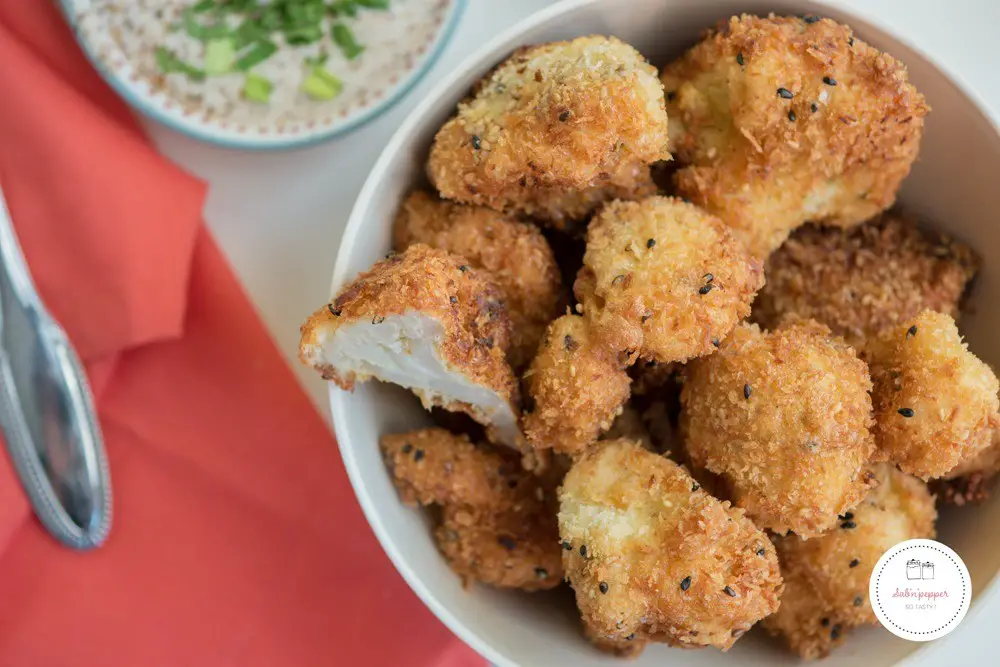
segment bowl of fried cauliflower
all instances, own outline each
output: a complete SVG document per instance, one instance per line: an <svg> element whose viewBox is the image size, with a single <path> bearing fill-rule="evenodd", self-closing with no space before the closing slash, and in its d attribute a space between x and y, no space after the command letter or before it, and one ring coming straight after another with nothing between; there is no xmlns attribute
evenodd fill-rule
<svg viewBox="0 0 1000 667"><path fill-rule="evenodd" d="M387 554L418 595L458 635L497 665L609 665L624 655L639 664L774 665L823 658L827 664L897 665L924 645L901 641L879 626L868 597L871 572L883 552L907 539L935 538L954 548L971 570L974 614L997 591L999 503L991 494L1000 465L999 340L1000 273L990 263L1000 252L1000 190L991 182L1000 171L1000 135L976 98L900 37L832 6L794 0L573 0L553 5L492 41L435 89L396 132L364 186L341 244L331 297L302 326L300 358L327 379L338 443L360 502Z"/></svg>

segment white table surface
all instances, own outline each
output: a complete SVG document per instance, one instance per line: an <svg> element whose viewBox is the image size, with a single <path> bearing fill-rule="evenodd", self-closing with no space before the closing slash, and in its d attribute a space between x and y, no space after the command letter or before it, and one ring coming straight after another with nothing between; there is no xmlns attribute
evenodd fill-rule
<svg viewBox="0 0 1000 667"><path fill-rule="evenodd" d="M352 134L314 148L285 153L257 154L227 150L201 144L150 122L146 128L163 153L211 184L204 216L281 349L323 414L327 414L325 385L311 370L300 367L296 359L299 323L328 297L328 288L338 244L353 203L372 164L398 124L436 81L496 33L550 2L543 0L470 0L454 37L430 72L400 103L376 120ZM993 108L1000 111L1000 73L995 42L1000 21L1000 0L826 0L876 17L935 59L946 70L966 81ZM935 642L913 666L997 664L1000 659L992 646L1000 621L1000 605L971 614L948 638Z"/></svg>

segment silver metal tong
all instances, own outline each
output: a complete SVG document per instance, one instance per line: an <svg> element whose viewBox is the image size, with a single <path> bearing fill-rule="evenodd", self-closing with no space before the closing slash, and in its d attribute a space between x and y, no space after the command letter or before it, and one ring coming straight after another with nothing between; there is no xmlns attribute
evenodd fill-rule
<svg viewBox="0 0 1000 667"><path fill-rule="evenodd" d="M37 517L54 538L73 549L90 549L101 545L109 533L112 517L112 498L107 458L88 384L80 362L63 329L46 310L33 283L0 190L0 427L12 462Z"/></svg>

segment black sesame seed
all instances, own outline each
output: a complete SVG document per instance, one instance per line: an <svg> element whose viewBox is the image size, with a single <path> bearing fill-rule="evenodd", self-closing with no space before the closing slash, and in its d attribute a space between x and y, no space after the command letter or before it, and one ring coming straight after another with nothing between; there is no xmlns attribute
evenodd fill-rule
<svg viewBox="0 0 1000 667"><path fill-rule="evenodd" d="M424 458L425 454L423 450L421 449L417 449L414 453L414 461L417 462L421 461Z"/></svg>
<svg viewBox="0 0 1000 667"><path fill-rule="evenodd" d="M457 303L458 302L458 298L455 296L451 296L450 298L450 302L453 304Z"/></svg>
<svg viewBox="0 0 1000 667"><path fill-rule="evenodd" d="M744 398L748 400L751 396L752 390L751 386L749 384L745 384L743 388L743 392Z"/></svg>
<svg viewBox="0 0 1000 667"><path fill-rule="evenodd" d="M708 273L704 274L703 279L706 283L712 283L714 280L714 275L711 273Z"/></svg>
<svg viewBox="0 0 1000 667"><path fill-rule="evenodd" d="M737 62L741 67L744 66L745 62L742 52L741 52L737 54L736 59Z"/></svg>
<svg viewBox="0 0 1000 667"><path fill-rule="evenodd" d="M687 591L691 584L691 577L687 575L680 583L680 589L683 591Z"/></svg>
<svg viewBox="0 0 1000 667"><path fill-rule="evenodd" d="M855 607L860 607L863 603L863 598L860 596L856 596L854 599L853 603Z"/></svg>
<svg viewBox="0 0 1000 667"><path fill-rule="evenodd" d="M695 482L692 485L691 491L694 492L698 491L701 487L701 485Z"/></svg>
<svg viewBox="0 0 1000 667"><path fill-rule="evenodd" d="M820 17L813 15L805 15L802 20L807 24L817 23L820 19Z"/></svg>
<svg viewBox="0 0 1000 667"><path fill-rule="evenodd" d="M564 550L568 551L572 551L573 549L572 545L568 542L567 541L563 541L561 545Z"/></svg>
<svg viewBox="0 0 1000 667"><path fill-rule="evenodd" d="M623 282L625 278L624 274L618 274L612 281L612 285L617 285Z"/></svg>
<svg viewBox="0 0 1000 667"><path fill-rule="evenodd" d="M375 315L377 316L373 316L372 323L374 325L380 324L380 323L384 322L385 318L384 316L379 316Z"/></svg>
<svg viewBox="0 0 1000 667"><path fill-rule="evenodd" d="M579 549L579 552L581 556L586 557L587 555L587 549L586 545L581 545Z"/></svg>
<svg viewBox="0 0 1000 667"><path fill-rule="evenodd" d="M654 247L656 243L655 239L651 238L647 240L646 246L650 249Z"/></svg>
<svg viewBox="0 0 1000 667"><path fill-rule="evenodd" d="M471 139L471 145L475 150L479 150L481 147L481 138L477 135L473 135Z"/></svg>
<svg viewBox="0 0 1000 667"><path fill-rule="evenodd" d="M567 334L564 338L564 349L571 351L575 348L576 344L572 336Z"/></svg>
<svg viewBox="0 0 1000 667"><path fill-rule="evenodd" d="M413 449L413 445L409 443L405 443L401 450L404 454L409 454Z"/></svg>
<svg viewBox="0 0 1000 667"><path fill-rule="evenodd" d="M706 284L699 288L699 294L704 295L708 294L714 286L711 284Z"/></svg>
<svg viewBox="0 0 1000 667"><path fill-rule="evenodd" d="M907 332L907 336L915 336L918 330L917 326L915 325L914 325L909 328Z"/></svg>
<svg viewBox="0 0 1000 667"><path fill-rule="evenodd" d="M852 529L857 527L857 524L853 521L845 521L839 526L843 529Z"/></svg>
<svg viewBox="0 0 1000 667"><path fill-rule="evenodd" d="M498 543L502 546L509 550L512 550L516 548L516 542L511 538L507 536L500 536L498 539Z"/></svg>
<svg viewBox="0 0 1000 667"><path fill-rule="evenodd" d="M338 317L341 315L342 311L341 309L337 308L334 307L333 304L328 304L328 309L331 314Z"/></svg>
<svg viewBox="0 0 1000 667"><path fill-rule="evenodd" d="M795 110L789 110L788 115L788 117L789 121L794 122L797 120L797 117L794 111Z"/></svg>
<svg viewBox="0 0 1000 667"><path fill-rule="evenodd" d="M461 272L466 272L469 270L469 266L467 265L461 265L458 267Z"/></svg>
<svg viewBox="0 0 1000 667"><path fill-rule="evenodd" d="M855 41L853 37L849 37L848 42L849 46L853 47Z"/></svg>
<svg viewBox="0 0 1000 667"><path fill-rule="evenodd" d="M570 111L569 110L565 110L559 114L559 119L561 122L565 122L569 119L570 115Z"/></svg>
<svg viewBox="0 0 1000 667"><path fill-rule="evenodd" d="M860 564L860 560L856 558L855 558L850 561L849 566L850 568L854 568L858 566Z"/></svg>
<svg viewBox="0 0 1000 667"><path fill-rule="evenodd" d="M762 547L757 550L757 555L763 557L766 553L766 549Z"/></svg>
<svg viewBox="0 0 1000 667"><path fill-rule="evenodd" d="M600 582L599 583L599 589L602 594L607 594L608 590L608 585L606 582L602 581Z"/></svg>
<svg viewBox="0 0 1000 667"><path fill-rule="evenodd" d="M777 95L782 98L787 99L792 99L794 96L794 94L786 88L780 86L777 90Z"/></svg>
<svg viewBox="0 0 1000 667"><path fill-rule="evenodd" d="M541 579L545 579L549 577L547 570L538 566L535 570L535 574L537 578Z"/></svg>
<svg viewBox="0 0 1000 667"><path fill-rule="evenodd" d="M817 112L819 108L818 104L814 103L811 103L810 108L811 112L815 113L816 112Z"/></svg>
<svg viewBox="0 0 1000 667"><path fill-rule="evenodd" d="M717 348L720 346L721 342L718 338L712 338L711 341L712 345Z"/></svg>
<svg viewBox="0 0 1000 667"><path fill-rule="evenodd" d="M837 82L835 78L829 76L825 76L824 78L823 76L823 82L827 85L832 86L836 86Z"/></svg>
<svg viewBox="0 0 1000 667"><path fill-rule="evenodd" d="M832 627L831 631L830 636L833 641L839 638L841 630L841 626L839 624Z"/></svg>
<svg viewBox="0 0 1000 667"><path fill-rule="evenodd" d="M632 633L626 637L626 641L631 641L634 639L635 635L635 633Z"/></svg>
<svg viewBox="0 0 1000 667"><path fill-rule="evenodd" d="M900 408L897 412L905 418L912 418L915 413L913 408Z"/></svg>
<svg viewBox="0 0 1000 667"><path fill-rule="evenodd" d="M653 315L652 311L646 311L641 317L641 323L644 323L650 319Z"/></svg>
<svg viewBox="0 0 1000 667"><path fill-rule="evenodd" d="M828 627L831 621L827 618L822 618L820 622L823 627Z"/></svg>
<svg viewBox="0 0 1000 667"><path fill-rule="evenodd" d="M736 591L729 586L728 585L723 589L725 593L731 597L736 597L737 595Z"/></svg>
<svg viewBox="0 0 1000 667"><path fill-rule="evenodd" d="M843 521L850 520L854 518L854 516L853 512L847 512L842 515L839 515L838 518Z"/></svg>

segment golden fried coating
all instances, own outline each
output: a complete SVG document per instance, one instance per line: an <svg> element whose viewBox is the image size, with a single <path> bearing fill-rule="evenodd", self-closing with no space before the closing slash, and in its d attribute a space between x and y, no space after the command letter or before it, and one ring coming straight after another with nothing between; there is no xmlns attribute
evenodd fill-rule
<svg viewBox="0 0 1000 667"><path fill-rule="evenodd" d="M726 651L754 623L776 610L782 586L776 554L767 537L738 510L698 489L697 483L675 462L647 451L633 441L621 439L587 451L571 468L560 490L559 532L564 546L563 562L589 637L605 649L631 652L650 641L688 647L714 646Z"/></svg>
<svg viewBox="0 0 1000 667"><path fill-rule="evenodd" d="M474 97L460 104L456 115L439 130L431 149L428 167L430 181L445 198L506 211L516 211L558 220L590 208L587 199L601 201L606 195L595 192L570 197L569 205L559 204L561 190L580 190L605 186L629 188L645 165L667 158L667 122L662 89L655 70L634 48L612 37L593 36L521 49L500 65L479 85Z"/></svg>
<svg viewBox="0 0 1000 667"><path fill-rule="evenodd" d="M469 267L462 258L417 243L402 253L385 258L346 286L333 301L317 311L301 326L300 359L346 390L352 390L355 382L375 378L407 387L417 394L427 409L437 405L453 411L463 411L486 427L491 440L517 447L522 439L518 428L519 388L506 356L510 340L508 316L499 291L484 272Z"/></svg>
<svg viewBox="0 0 1000 667"><path fill-rule="evenodd" d="M936 494L939 501L945 504L959 506L982 503L990 496L991 490L1000 472L1000 429L993 429L991 444L974 457L961 463L942 478L932 483L932 489Z"/></svg>
<svg viewBox="0 0 1000 667"><path fill-rule="evenodd" d="M511 331L511 346L508 356L514 369L523 368L534 356L546 327L559 313L563 294L561 277L551 248L536 226L513 220L489 208L466 206L438 199L416 190L404 202L395 222L394 243L396 250L402 251L416 243L423 243L465 258L471 267L484 269L499 288L510 319Z"/></svg>
<svg viewBox="0 0 1000 667"><path fill-rule="evenodd" d="M860 625L877 623L868 595L870 575L883 552L900 542L911 539L934 537L936 514L933 497L922 482L885 463L874 470L879 483L857 507L843 515L839 527L821 536L807 540L792 536L774 538L786 585L778 612L765 620L762 625L774 634L782 635L792 650L809 659L826 655L847 629Z"/></svg>
<svg viewBox="0 0 1000 667"><path fill-rule="evenodd" d="M438 427L401 434L382 436L380 445L396 486L404 502L410 505L439 505L442 509L435 535L439 548L455 572L468 584L474 581L501 588L516 588L529 591L548 589L559 585L562 578L562 565L555 514L547 508L546 491L536 478L519 467L516 459L485 444L475 445L464 435L456 435Z"/></svg>
<svg viewBox="0 0 1000 667"><path fill-rule="evenodd" d="M884 333L868 347L874 385L872 395L875 412L875 437L880 451L904 471L926 480L943 476L964 462L971 460L991 444L993 430L999 423L998 381L991 368L968 350L952 318L948 315L926 310L897 327Z"/></svg>
<svg viewBox="0 0 1000 667"><path fill-rule="evenodd" d="M890 206L919 149L928 104L908 81L904 64L853 37L850 28L828 19L809 21L796 17L760 17L745 15L730 19L662 72L671 127L670 146L683 168L674 175L677 192L722 218L744 239L753 254L764 259L781 244L789 232L806 221L848 227L868 219Z"/></svg>
<svg viewBox="0 0 1000 667"><path fill-rule="evenodd" d="M600 434L609 429L629 397L630 379L616 351L607 347L595 337L586 318L565 314L550 325L537 354L524 377L528 408L523 418L524 433L530 445L539 450L551 449L561 454L576 454L597 440Z"/></svg>
<svg viewBox="0 0 1000 667"><path fill-rule="evenodd" d="M764 280L761 263L749 255L721 221L692 205L671 197L653 197L637 202L613 202L605 206L588 227L583 277L575 289L587 315L601 330L632 328L641 340L641 357L663 363L682 361L714 352L718 341L725 338L737 323L750 313L750 304Z"/></svg>
<svg viewBox="0 0 1000 667"><path fill-rule="evenodd" d="M823 229L808 225L797 230L769 259L765 268L767 282L754 303L752 318L766 328L775 328L784 317L791 315L824 323L859 351L868 339L928 309L958 317L960 300L979 267L979 260L970 248L944 235L920 230L913 219L894 210L852 230Z"/></svg>
<svg viewBox="0 0 1000 667"><path fill-rule="evenodd" d="M870 382L867 366L842 339L832 336L827 328L812 322L799 322L766 334L755 325L740 325L714 355L689 363L682 393L681 425L692 464L723 476L735 505L744 508L757 525L782 534L790 530L803 537L817 536L836 525L837 516L860 502L873 479L866 466L875 450L872 433Z"/></svg>

